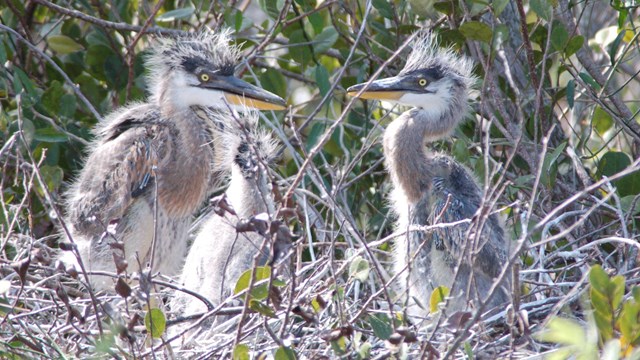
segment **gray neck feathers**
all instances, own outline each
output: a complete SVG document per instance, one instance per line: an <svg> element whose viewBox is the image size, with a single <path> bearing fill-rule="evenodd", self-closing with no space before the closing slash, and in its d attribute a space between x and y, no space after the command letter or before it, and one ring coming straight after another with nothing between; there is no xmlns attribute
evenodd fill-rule
<svg viewBox="0 0 640 360"><path fill-rule="evenodd" d="M425 144L445 137L454 129L463 117L467 106L466 87L453 87L450 92L451 96L447 100L446 109L438 111L428 108L415 108L405 112L388 126L384 135L384 150L387 167L390 173L395 187L402 189L409 203L417 203L425 192L431 185L435 169L431 154L425 146Z"/></svg>

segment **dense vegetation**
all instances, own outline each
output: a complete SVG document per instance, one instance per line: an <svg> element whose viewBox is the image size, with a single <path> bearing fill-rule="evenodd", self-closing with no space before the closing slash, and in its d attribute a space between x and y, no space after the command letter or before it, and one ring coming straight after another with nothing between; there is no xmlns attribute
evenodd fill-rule
<svg viewBox="0 0 640 360"><path fill-rule="evenodd" d="M637 358L640 339L638 272L638 239L640 220L640 103L638 7L636 1L502 0L489 2L405 0L339 1L260 0L250 1L171 0L155 2L118 0L98 1L2 0L0 8L0 197L0 358L60 358L64 357L133 358L159 356L249 359L268 353L278 359L299 358L470 357L524 356L558 349L553 356ZM281 300L252 293L252 314L238 314L239 330L219 335L191 350L180 350L167 344L168 330L179 316L164 305L162 296L150 298L141 290L124 299L123 294L88 297L83 286L55 266L64 190L81 166L93 126L117 106L145 98L145 53L157 38L206 28L216 31L228 27L245 52L237 72L246 80L286 98L291 108L285 112L265 112L261 122L283 145L284 152L274 168L279 190L276 198L292 210L282 218L296 236L289 262L296 274L280 288ZM509 310L484 320L462 316L435 327L414 327L403 314L401 300L395 302L388 253L393 241L393 217L387 202L389 186L379 141L385 125L402 109L348 98L344 90L381 70L381 76L394 76L403 65L408 50L398 51L419 28L436 31L443 46L451 46L474 60L478 84L468 119L448 140L433 145L471 168L485 187L486 213L500 213L514 247L520 284Z"/></svg>

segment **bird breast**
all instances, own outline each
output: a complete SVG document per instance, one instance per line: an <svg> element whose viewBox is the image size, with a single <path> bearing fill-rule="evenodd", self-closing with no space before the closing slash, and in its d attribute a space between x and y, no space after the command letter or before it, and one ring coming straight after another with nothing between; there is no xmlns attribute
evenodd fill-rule
<svg viewBox="0 0 640 360"><path fill-rule="evenodd" d="M157 167L158 189L158 199L161 206L168 215L174 217L188 217L200 206L207 196L212 175L213 150L207 138L199 134L199 136L188 136L182 141L173 141L166 145L171 149L167 153L167 157L161 160Z"/></svg>

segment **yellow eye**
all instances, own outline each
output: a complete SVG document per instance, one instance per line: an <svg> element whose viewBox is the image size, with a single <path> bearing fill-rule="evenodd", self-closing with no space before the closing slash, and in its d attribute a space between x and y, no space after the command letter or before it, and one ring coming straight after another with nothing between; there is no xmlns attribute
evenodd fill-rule
<svg viewBox="0 0 640 360"><path fill-rule="evenodd" d="M208 82L210 80L210 76L208 74L204 73L200 75L200 80L203 82Z"/></svg>
<svg viewBox="0 0 640 360"><path fill-rule="evenodd" d="M419 85L421 86L425 86L429 83L428 82L426 79L422 78L418 80Z"/></svg>

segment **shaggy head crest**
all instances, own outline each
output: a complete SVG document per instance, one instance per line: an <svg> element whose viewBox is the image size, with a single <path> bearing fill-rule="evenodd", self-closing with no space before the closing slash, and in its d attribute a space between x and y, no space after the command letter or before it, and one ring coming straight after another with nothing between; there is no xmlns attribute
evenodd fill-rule
<svg viewBox="0 0 640 360"><path fill-rule="evenodd" d="M240 51L238 46L230 45L230 30L223 30L218 33L203 31L183 36L161 38L157 47L153 49L147 59L146 63L150 71L149 78L153 94L158 85L164 80L171 71L182 69L187 72L192 72L199 67L214 69L221 75L233 75L239 57Z"/></svg>
<svg viewBox="0 0 640 360"><path fill-rule="evenodd" d="M437 68L444 75L452 75L461 80L469 90L475 82L475 78L472 72L473 66L473 62L465 56L458 55L451 47L445 48L439 47L439 43L433 34L428 32L420 32L413 41L412 46L412 50L403 69L400 74L406 74L416 70L428 68Z"/></svg>

